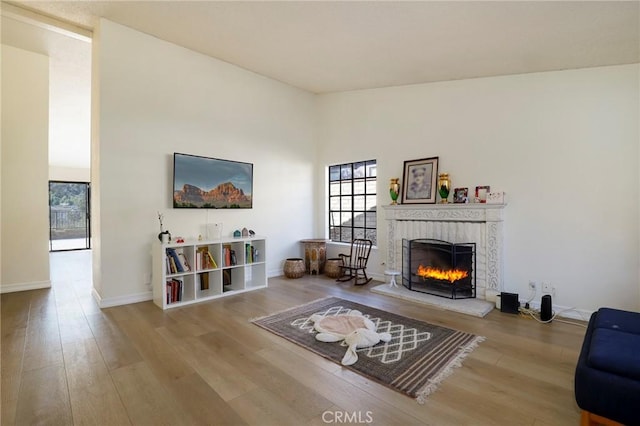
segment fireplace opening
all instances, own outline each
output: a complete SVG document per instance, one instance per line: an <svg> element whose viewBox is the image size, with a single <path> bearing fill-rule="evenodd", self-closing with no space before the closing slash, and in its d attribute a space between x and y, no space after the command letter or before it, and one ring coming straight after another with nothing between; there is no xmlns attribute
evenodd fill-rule
<svg viewBox="0 0 640 426"><path fill-rule="evenodd" d="M411 240L403 239L402 244L403 259L402 264L402 285L411 290L454 299L471 298L476 298L475 265L475 243L451 243L446 241L431 239L417 239Z"/></svg>

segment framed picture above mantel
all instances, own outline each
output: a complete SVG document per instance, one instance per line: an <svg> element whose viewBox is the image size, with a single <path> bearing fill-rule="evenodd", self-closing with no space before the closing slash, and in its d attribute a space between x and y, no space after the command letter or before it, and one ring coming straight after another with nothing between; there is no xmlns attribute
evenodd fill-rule
<svg viewBox="0 0 640 426"><path fill-rule="evenodd" d="M439 157L431 157L422 159L406 161L404 162L403 179L402 204L432 204L436 202L436 188L438 172L438 163Z"/></svg>

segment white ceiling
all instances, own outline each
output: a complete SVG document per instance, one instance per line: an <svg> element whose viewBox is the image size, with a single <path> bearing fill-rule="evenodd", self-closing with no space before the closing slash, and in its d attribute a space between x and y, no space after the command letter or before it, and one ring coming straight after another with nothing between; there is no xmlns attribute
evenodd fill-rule
<svg viewBox="0 0 640 426"><path fill-rule="evenodd" d="M315 1L252 2L238 1L41 1L2 1L2 43L45 54L51 57L50 75L51 81L50 164L63 167L90 167L90 43L51 30L51 20L45 25L33 25L40 15L26 13L27 20L20 16L23 8L91 31L102 17L313 93L322 93L470 78L621 64L640 63L640 2L548 1L443 1Z"/></svg>
<svg viewBox="0 0 640 426"><path fill-rule="evenodd" d="M60 1L42 2L30 1L9 2L91 29L99 16L314 93L319 93L479 77L640 62L640 2L636 1L443 1L336 1L285 1L281 2L211 1Z"/></svg>

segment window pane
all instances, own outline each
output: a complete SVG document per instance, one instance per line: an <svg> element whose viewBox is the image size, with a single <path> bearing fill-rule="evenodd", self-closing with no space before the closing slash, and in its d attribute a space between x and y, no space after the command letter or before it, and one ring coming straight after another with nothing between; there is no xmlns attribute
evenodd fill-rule
<svg viewBox="0 0 640 426"><path fill-rule="evenodd" d="M330 211L336 211L340 210L340 198L338 197L331 197L330 200L330 205L329 207Z"/></svg>
<svg viewBox="0 0 640 426"><path fill-rule="evenodd" d="M367 177L376 177L377 175L377 168L376 161L369 161L371 162L367 162L366 169L367 174L366 172Z"/></svg>
<svg viewBox="0 0 640 426"><path fill-rule="evenodd" d="M365 189L365 185L364 181L360 180L356 180L358 181L354 181L353 188L353 193L356 194L364 194Z"/></svg>
<svg viewBox="0 0 640 426"><path fill-rule="evenodd" d="M331 196L340 195L340 184L338 183L331 183L329 186L329 195Z"/></svg>
<svg viewBox="0 0 640 426"><path fill-rule="evenodd" d="M375 229L377 225L376 218L376 213L372 212L368 212L365 214L366 218L366 227L369 228L373 228Z"/></svg>
<svg viewBox="0 0 640 426"><path fill-rule="evenodd" d="M344 226L345 225L350 225L352 220L352 213L350 212L342 212L340 218L340 224Z"/></svg>
<svg viewBox="0 0 640 426"><path fill-rule="evenodd" d="M342 182L341 185L341 194L344 195L348 195L352 193L352 181L347 181L349 182Z"/></svg>
<svg viewBox="0 0 640 426"><path fill-rule="evenodd" d="M361 214L354 214L354 218L353 225L355 227L364 227L365 225L365 214L363 213L359 213Z"/></svg>
<svg viewBox="0 0 640 426"><path fill-rule="evenodd" d="M335 226L339 226L340 224L340 212L331 212L329 218L330 222L330 226L334 227Z"/></svg>
<svg viewBox="0 0 640 426"><path fill-rule="evenodd" d="M341 168L341 179L352 179L352 172L351 165L342 165Z"/></svg>
<svg viewBox="0 0 640 426"><path fill-rule="evenodd" d="M335 181L340 179L340 167L338 166L330 166L329 169L329 180L331 181Z"/></svg>
<svg viewBox="0 0 640 426"><path fill-rule="evenodd" d="M340 241L340 228L338 227L333 227L331 228L330 229L329 238L334 241Z"/></svg>
<svg viewBox="0 0 640 426"><path fill-rule="evenodd" d="M377 235L375 230L371 229L367 229L365 232L365 234L366 238L371 240L375 246L376 244L377 246Z"/></svg>
<svg viewBox="0 0 640 426"><path fill-rule="evenodd" d="M354 163L354 171L353 178L364 178L365 176L365 163L360 162L362 163Z"/></svg>
<svg viewBox="0 0 640 426"><path fill-rule="evenodd" d="M343 227L341 229L341 241L346 242L351 242L353 238L352 237L352 232L351 228Z"/></svg>
<svg viewBox="0 0 640 426"><path fill-rule="evenodd" d="M353 199L354 204L353 209L355 211L364 211L365 209L365 197L363 196L354 196Z"/></svg>
<svg viewBox="0 0 640 426"><path fill-rule="evenodd" d="M366 210L371 210L376 208L376 196L368 195L366 197Z"/></svg>
<svg viewBox="0 0 640 426"><path fill-rule="evenodd" d="M366 193L369 194L375 194L377 193L376 188L376 180L374 179L370 179L366 181Z"/></svg>
<svg viewBox="0 0 640 426"><path fill-rule="evenodd" d="M352 209L352 198L349 196L345 196L341 197L341 210L345 211L351 211Z"/></svg>
<svg viewBox="0 0 640 426"><path fill-rule="evenodd" d="M361 228L355 228L354 231L354 238L365 238L365 230Z"/></svg>

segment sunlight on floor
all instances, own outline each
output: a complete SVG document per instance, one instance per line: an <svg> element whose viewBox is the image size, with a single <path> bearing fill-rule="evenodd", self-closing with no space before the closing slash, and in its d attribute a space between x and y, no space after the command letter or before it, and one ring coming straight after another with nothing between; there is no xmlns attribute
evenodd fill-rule
<svg viewBox="0 0 640 426"><path fill-rule="evenodd" d="M50 277L58 305L70 305L75 301L79 302L82 309L85 313L93 312L97 309L97 305L92 295L92 250L80 250L76 251L54 252L50 254Z"/></svg>

